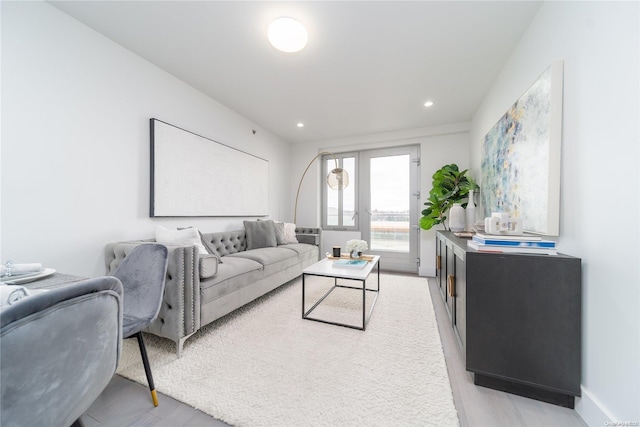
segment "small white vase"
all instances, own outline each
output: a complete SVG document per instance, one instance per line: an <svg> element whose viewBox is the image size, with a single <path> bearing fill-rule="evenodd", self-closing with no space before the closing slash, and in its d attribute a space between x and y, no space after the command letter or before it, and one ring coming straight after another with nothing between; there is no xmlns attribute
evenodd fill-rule
<svg viewBox="0 0 640 427"><path fill-rule="evenodd" d="M465 210L466 220L466 231L472 231L476 221L476 206L474 200L474 191L470 189L469 194L469 200L467 206Z"/></svg>
<svg viewBox="0 0 640 427"><path fill-rule="evenodd" d="M465 230L465 211L462 207L460 203L454 203L449 212L449 227L451 231L458 232Z"/></svg>

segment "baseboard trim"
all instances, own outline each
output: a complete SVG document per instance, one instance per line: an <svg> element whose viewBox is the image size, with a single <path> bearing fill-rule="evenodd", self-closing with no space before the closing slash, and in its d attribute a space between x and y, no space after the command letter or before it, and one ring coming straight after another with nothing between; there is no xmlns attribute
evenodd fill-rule
<svg viewBox="0 0 640 427"><path fill-rule="evenodd" d="M436 271L435 267L424 267L420 266L418 274L423 277L435 277L436 275Z"/></svg>
<svg viewBox="0 0 640 427"><path fill-rule="evenodd" d="M580 398L576 398L575 407L576 411L587 425L591 427L598 427L603 426L607 422L617 421L616 419L596 397L583 386L581 386L581 392L582 396Z"/></svg>
<svg viewBox="0 0 640 427"><path fill-rule="evenodd" d="M543 389L528 385L509 381L477 373L474 373L474 384L477 385L518 395L572 409L575 407L575 396Z"/></svg>

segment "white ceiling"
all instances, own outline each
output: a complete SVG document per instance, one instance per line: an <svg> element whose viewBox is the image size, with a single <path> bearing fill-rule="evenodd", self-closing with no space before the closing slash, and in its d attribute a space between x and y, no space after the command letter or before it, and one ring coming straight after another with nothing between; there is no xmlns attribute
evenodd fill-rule
<svg viewBox="0 0 640 427"><path fill-rule="evenodd" d="M324 1L302 2L186 1L55 1L51 4L285 140L295 143L465 122L471 119L480 102L538 10L542 2L426 1ZM304 50L296 54L285 54L274 49L266 40L266 29L270 21L279 16L293 16L309 29L309 42ZM427 110L423 105L428 98L436 104ZM297 128L297 122L305 122L305 128Z"/></svg>

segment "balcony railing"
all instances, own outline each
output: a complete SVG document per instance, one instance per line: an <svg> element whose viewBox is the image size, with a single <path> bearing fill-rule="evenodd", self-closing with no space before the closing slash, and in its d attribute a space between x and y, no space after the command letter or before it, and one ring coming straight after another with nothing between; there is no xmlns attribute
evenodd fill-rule
<svg viewBox="0 0 640 427"><path fill-rule="evenodd" d="M409 221L371 221L371 241L369 246L373 250L380 250L404 252L409 252L410 226Z"/></svg>
<svg viewBox="0 0 640 427"><path fill-rule="evenodd" d="M409 244L411 225L409 219L409 212L387 212L373 211L371 218L371 242L368 243L371 250L379 250L399 252L409 252ZM344 219L343 223L347 223L354 216L354 212L344 212ZM337 224L337 214L334 217Z"/></svg>

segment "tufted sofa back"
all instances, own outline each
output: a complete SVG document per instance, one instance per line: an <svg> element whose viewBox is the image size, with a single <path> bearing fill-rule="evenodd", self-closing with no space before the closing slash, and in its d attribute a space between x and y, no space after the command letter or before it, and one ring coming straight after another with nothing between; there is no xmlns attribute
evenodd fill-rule
<svg viewBox="0 0 640 427"><path fill-rule="evenodd" d="M215 248L220 256L224 256L246 250L247 246L246 235L245 230L235 230L233 231L229 231L209 233L203 233L202 235L207 244Z"/></svg>
<svg viewBox="0 0 640 427"><path fill-rule="evenodd" d="M306 234L317 235L321 232L321 229L317 228L307 227L298 227L295 229L296 235L304 234L305 236Z"/></svg>

